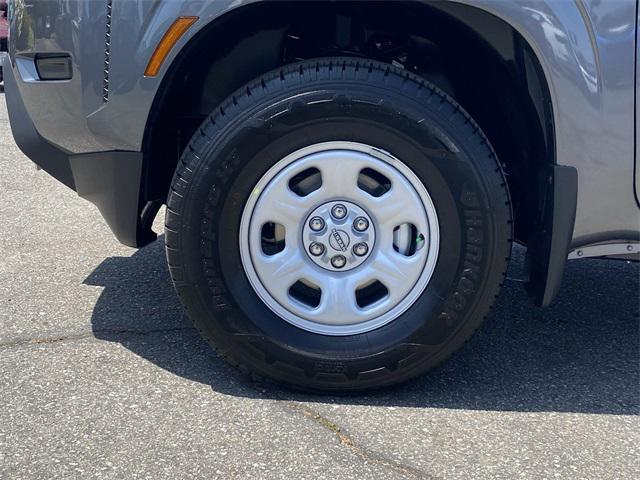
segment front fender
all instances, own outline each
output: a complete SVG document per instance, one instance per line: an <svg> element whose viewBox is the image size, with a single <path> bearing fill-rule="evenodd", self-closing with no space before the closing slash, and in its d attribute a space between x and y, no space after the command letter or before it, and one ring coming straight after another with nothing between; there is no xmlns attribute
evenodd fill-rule
<svg viewBox="0 0 640 480"><path fill-rule="evenodd" d="M636 238L638 207L634 198L634 126L635 120L634 89L636 18L636 0L620 0L609 2L592 0L554 1L455 0L455 2L479 7L507 22L523 36L537 56L546 77L553 105L556 145L556 163L578 169L578 201L572 247L620 237Z"/></svg>

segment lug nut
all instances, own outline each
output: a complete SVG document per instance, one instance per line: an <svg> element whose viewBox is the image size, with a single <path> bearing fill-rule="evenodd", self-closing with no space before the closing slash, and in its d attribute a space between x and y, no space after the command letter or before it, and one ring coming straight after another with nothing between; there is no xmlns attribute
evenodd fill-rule
<svg viewBox="0 0 640 480"><path fill-rule="evenodd" d="M368 229L369 225L369 221L364 217L360 216L362 217L358 217L354 220L353 227L354 229L359 232L363 232Z"/></svg>
<svg viewBox="0 0 640 480"><path fill-rule="evenodd" d="M358 243L353 246L353 253L356 255L361 257L367 254L369 250L368 244L360 242L362 243Z"/></svg>
<svg viewBox="0 0 640 480"><path fill-rule="evenodd" d="M309 248L309 252L314 256L319 256L323 254L325 250L325 248L323 244L316 242L314 242L310 244Z"/></svg>
<svg viewBox="0 0 640 480"><path fill-rule="evenodd" d="M331 215L335 218L339 220L340 220L346 217L347 213L347 209L344 205L340 204L336 204L331 210Z"/></svg>
<svg viewBox="0 0 640 480"><path fill-rule="evenodd" d="M342 255L335 255L335 256L331 258L331 263L333 267L338 269L343 268L346 264L346 258Z"/></svg>
<svg viewBox="0 0 640 480"><path fill-rule="evenodd" d="M317 232L321 231L324 227L325 223L323 219L319 217L312 217L309 222L309 226L312 231Z"/></svg>

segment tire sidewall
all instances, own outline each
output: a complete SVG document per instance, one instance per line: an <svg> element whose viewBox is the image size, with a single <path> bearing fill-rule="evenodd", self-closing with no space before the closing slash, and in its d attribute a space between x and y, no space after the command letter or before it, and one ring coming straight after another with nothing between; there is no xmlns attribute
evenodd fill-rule
<svg viewBox="0 0 640 480"><path fill-rule="evenodd" d="M401 381L440 362L478 327L493 298L496 284L501 282L502 269L493 262L500 254L499 243L508 239L507 226L509 215L503 191L491 187L496 183L496 166L488 148L466 133L473 134L473 125L455 125L442 120L449 104L436 105L390 88L341 81L312 86L304 85L250 103L226 123L200 155L186 199L182 232L184 263L183 301L198 327L230 356L263 374L287 383L325 388L340 384L343 377L359 388ZM240 221L248 198L259 179L278 161L303 147L329 141L360 142L386 151L405 163L420 179L431 196L438 215L441 240L436 268L424 293L405 313L385 326L363 334L344 336L325 336L302 330L277 317L258 297L244 273L239 248ZM384 100L373 104L364 100L373 98ZM379 370L379 375L359 375Z"/></svg>

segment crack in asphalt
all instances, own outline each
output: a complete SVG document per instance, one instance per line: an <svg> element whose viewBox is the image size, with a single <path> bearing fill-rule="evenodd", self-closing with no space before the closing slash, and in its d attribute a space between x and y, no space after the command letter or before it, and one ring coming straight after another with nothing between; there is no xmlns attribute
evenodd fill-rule
<svg viewBox="0 0 640 480"><path fill-rule="evenodd" d="M273 395L283 402L284 406L295 413L311 420L336 436L339 442L363 461L387 467L401 474L406 478L422 480L438 480L438 478L424 473L411 467L403 465L373 453L355 443L353 439L347 435L341 427L334 422L299 402L292 401L279 395ZM192 331L195 335L198 331L191 327L176 327L170 328L147 330L115 329L102 329L89 332L14 340L12 341L0 342L0 349L24 346L47 345L81 340L91 338L98 340L105 340L105 338L99 338L95 335L113 336L115 338L125 336L143 336L155 334L175 333L185 331ZM264 391L251 384L253 389L258 391L262 395Z"/></svg>
<svg viewBox="0 0 640 480"><path fill-rule="evenodd" d="M387 467L396 471L401 474L406 478L424 480L438 480L438 477L426 474L412 467L406 466L373 453L355 443L353 439L344 432L344 429L326 417L304 405L298 402L292 401L279 397L289 409L310 419L335 435L338 439L340 444L350 449L353 453L364 461Z"/></svg>
<svg viewBox="0 0 640 480"><path fill-rule="evenodd" d="M170 328L150 330L111 329L92 330L91 332L35 338L12 340L13 341L0 342L0 349L5 348L9 348L19 346L36 345L62 343L69 341L75 341L89 338L93 338L97 340L106 340L95 335L113 335L114 337L123 336L142 336L154 334L173 333L183 331L192 331L198 333L193 327L176 327Z"/></svg>
<svg viewBox="0 0 640 480"><path fill-rule="evenodd" d="M298 402L293 401L276 394L274 396L283 402L284 406L295 413L311 420L336 436L340 443L365 462L385 466L401 474L406 478L424 480L437 480L436 476L427 475L420 471L408 466L403 465L373 453L355 443L355 441L345 433L343 428L321 414ZM0 349L24 346L47 345L81 340L91 338L98 340L104 340L104 338L99 338L95 335L101 335L118 337L125 336L141 336L189 331L197 333L196 329L189 327L176 327L171 328L148 330L114 329L103 329L74 334L51 336L0 342ZM252 385L253 389L258 391L262 395L265 391Z"/></svg>

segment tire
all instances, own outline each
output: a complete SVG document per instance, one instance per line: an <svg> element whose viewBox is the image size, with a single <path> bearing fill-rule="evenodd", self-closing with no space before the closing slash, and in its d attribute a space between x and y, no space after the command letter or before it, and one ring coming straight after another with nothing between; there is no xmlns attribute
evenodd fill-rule
<svg viewBox="0 0 640 480"><path fill-rule="evenodd" d="M167 200L166 223L166 253L173 282L191 320L221 356L247 374L299 389L318 391L360 391L404 382L432 369L460 348L481 324L499 292L508 265L512 233L511 206L504 176L494 151L476 123L453 99L418 77L388 65L366 60L331 58L290 65L255 80L225 101L199 128L179 162ZM427 239L414 237L410 241L428 245L413 254L423 262L416 284L390 283L386 298L404 288L415 288L424 277L431 253L436 250L436 223L439 242L427 283L412 301L383 323L351 323L349 315L330 317L322 323L310 323L288 311L302 308L296 299L281 315L272 298L268 303L258 288L281 290L285 275L256 280L251 264L258 257L242 252L253 244L239 233L259 214L244 212L254 203L259 204L269 188L256 189L277 163L293 155L307 159L306 150L320 145L340 145L326 154L357 155L358 144L392 158L388 163L404 169L398 178L415 179L427 193L417 197L426 210L404 209L428 221ZM346 278L312 265L303 267L323 279ZM425 195L438 216L436 222L430 220ZM349 272L369 272L368 259ZM342 322L337 333L325 325L337 319ZM335 178L321 174L322 188L326 179L328 192ZM380 238L389 238L390 231L380 231ZM301 228L307 229L306 217L301 217ZM371 211L372 219L385 217ZM302 259L301 246L294 254Z"/></svg>

